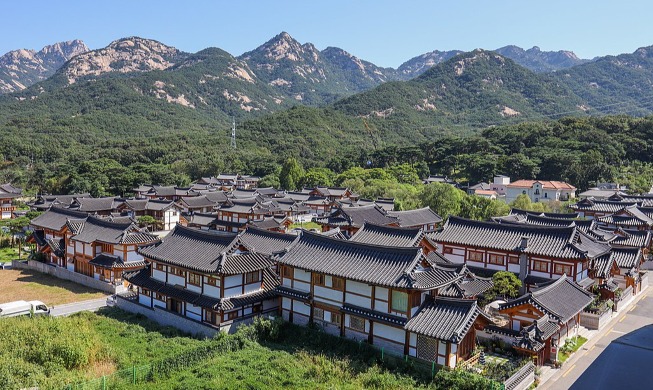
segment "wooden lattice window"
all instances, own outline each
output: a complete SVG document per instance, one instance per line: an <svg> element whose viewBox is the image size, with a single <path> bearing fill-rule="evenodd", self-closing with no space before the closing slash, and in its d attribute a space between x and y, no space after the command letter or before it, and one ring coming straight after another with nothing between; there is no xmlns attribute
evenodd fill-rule
<svg viewBox="0 0 653 390"><path fill-rule="evenodd" d="M332 288L335 290L343 291L344 289L344 279L336 277L333 277L332 280Z"/></svg>
<svg viewBox="0 0 653 390"><path fill-rule="evenodd" d="M424 360L431 361L437 361L438 344L438 340L433 338L421 335L417 335L417 357Z"/></svg>
<svg viewBox="0 0 653 390"><path fill-rule="evenodd" d="M314 309L313 307L313 318L316 319L320 320L324 320L324 310L320 308L315 307Z"/></svg>
<svg viewBox="0 0 653 390"><path fill-rule="evenodd" d="M502 255L490 254L489 257L488 261L490 264L503 265L505 264L505 257Z"/></svg>
<svg viewBox="0 0 653 390"><path fill-rule="evenodd" d="M261 281L260 280L260 273L257 269L257 271L254 271L246 273L245 278L245 284L249 284L257 282Z"/></svg>
<svg viewBox="0 0 653 390"><path fill-rule="evenodd" d="M188 283L193 285L200 286L201 284L202 277L201 275L190 272L189 271L188 279Z"/></svg>
<svg viewBox="0 0 653 390"><path fill-rule="evenodd" d="M331 312L331 317L330 315L331 320L330 321L331 323L336 325L339 327L341 324L341 314L337 312Z"/></svg>
<svg viewBox="0 0 653 390"><path fill-rule="evenodd" d="M352 316L350 316L349 327L354 330L362 332L366 331L365 330L365 321L363 318Z"/></svg>
<svg viewBox="0 0 653 390"><path fill-rule="evenodd" d="M479 262L483 262L483 253L481 252L472 251L468 252L468 260L471 261Z"/></svg>
<svg viewBox="0 0 653 390"><path fill-rule="evenodd" d="M324 274L314 273L312 275L313 284L317 286L325 286L325 276Z"/></svg>

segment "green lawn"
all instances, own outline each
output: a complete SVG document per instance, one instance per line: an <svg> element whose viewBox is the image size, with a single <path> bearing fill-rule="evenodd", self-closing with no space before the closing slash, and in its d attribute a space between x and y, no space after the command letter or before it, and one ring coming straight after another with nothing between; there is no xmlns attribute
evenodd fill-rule
<svg viewBox="0 0 653 390"><path fill-rule="evenodd" d="M15 259L18 259L18 248L14 248L8 247L6 248L0 248L0 263L6 263L10 262ZM22 253L22 258L26 257L26 253Z"/></svg>
<svg viewBox="0 0 653 390"><path fill-rule="evenodd" d="M297 228L303 228L307 230L314 229L312 228L319 230L317 231L321 231L321 225L318 224L314 222L306 222L304 223L295 223L291 225L290 226L288 230L291 230Z"/></svg>
<svg viewBox="0 0 653 390"><path fill-rule="evenodd" d="M568 339L565 344L560 350L558 357L560 362L564 362L586 342L587 342L587 339L581 336L578 336L573 338Z"/></svg>

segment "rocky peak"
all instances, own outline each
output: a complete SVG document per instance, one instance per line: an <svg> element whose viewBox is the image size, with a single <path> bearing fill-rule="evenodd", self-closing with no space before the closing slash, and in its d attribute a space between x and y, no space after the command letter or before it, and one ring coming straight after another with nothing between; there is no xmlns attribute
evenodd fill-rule
<svg viewBox="0 0 653 390"><path fill-rule="evenodd" d="M89 50L87 46L80 40L72 40L74 41L61 42L46 46L38 52L34 50L22 49L11 51L0 57L0 93L8 93L22 90L35 83L43 80L55 73L64 63L72 58Z"/></svg>
<svg viewBox="0 0 653 390"><path fill-rule="evenodd" d="M429 52L413 58L402 64L398 69L399 74L401 74L403 78L411 78L420 75L433 66L464 52L458 50L444 51L434 50L436 51Z"/></svg>
<svg viewBox="0 0 653 390"><path fill-rule="evenodd" d="M167 69L186 54L177 49L154 40L137 37L129 37L114 41L104 48L87 52L76 57L67 64L62 70L69 83L74 83L79 78L91 75L96 76L111 72L127 73L134 72L142 72Z"/></svg>
<svg viewBox="0 0 653 390"><path fill-rule="evenodd" d="M282 32L254 50L243 55L243 59L247 60L258 55L261 55L269 60L278 61L285 59L292 61L300 61L307 50L311 48L305 45L303 46L286 32Z"/></svg>

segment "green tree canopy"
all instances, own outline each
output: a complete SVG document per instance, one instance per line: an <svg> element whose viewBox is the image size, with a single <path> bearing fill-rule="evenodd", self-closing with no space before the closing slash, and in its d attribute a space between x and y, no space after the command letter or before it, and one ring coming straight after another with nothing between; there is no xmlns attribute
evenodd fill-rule
<svg viewBox="0 0 653 390"><path fill-rule="evenodd" d="M462 202L466 195L464 192L451 185L442 183L433 183L424 186L419 196L419 198L423 206L428 206L439 215L444 218L446 218L451 215L459 215L461 210Z"/></svg>
<svg viewBox="0 0 653 390"><path fill-rule="evenodd" d="M279 178L280 182L280 186L284 189L289 190L295 190L300 188L301 184L304 174L304 170L300 163L296 159L291 157L286 160L283 165L281 171Z"/></svg>

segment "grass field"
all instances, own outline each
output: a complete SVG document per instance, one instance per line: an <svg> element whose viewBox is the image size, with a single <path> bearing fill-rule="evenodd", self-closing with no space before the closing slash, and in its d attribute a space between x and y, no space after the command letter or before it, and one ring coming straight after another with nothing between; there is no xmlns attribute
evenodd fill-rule
<svg viewBox="0 0 653 390"><path fill-rule="evenodd" d="M393 389L435 388L429 372L418 372L409 364L404 364L402 359L380 363L377 350L348 340L327 335L318 331L286 324L264 328L251 326L242 328L234 335L223 335L216 340L202 340L185 336L173 328L162 327L142 317L113 308L106 308L97 313L84 312L70 317L8 318L0 328L0 388L7 389L38 386L42 389L63 388L70 384L75 388L102 388L102 376L107 375L108 389L231 389L250 388L353 389L364 388ZM121 379L121 372L130 373L133 366L159 366L163 360L169 366L150 376L143 375L134 386L129 378ZM170 367L170 364L190 359L191 363L181 368Z"/></svg>
<svg viewBox="0 0 653 390"><path fill-rule="evenodd" d="M307 222L303 223L294 223L287 229L290 230L297 228L302 228L308 230L312 229L316 229L321 232L321 225L318 224L314 222Z"/></svg>
<svg viewBox="0 0 653 390"><path fill-rule="evenodd" d="M25 270L0 270L0 303L10 302L17 300L39 300L50 306L91 299L103 297L107 294L81 285L45 274L33 271Z"/></svg>

